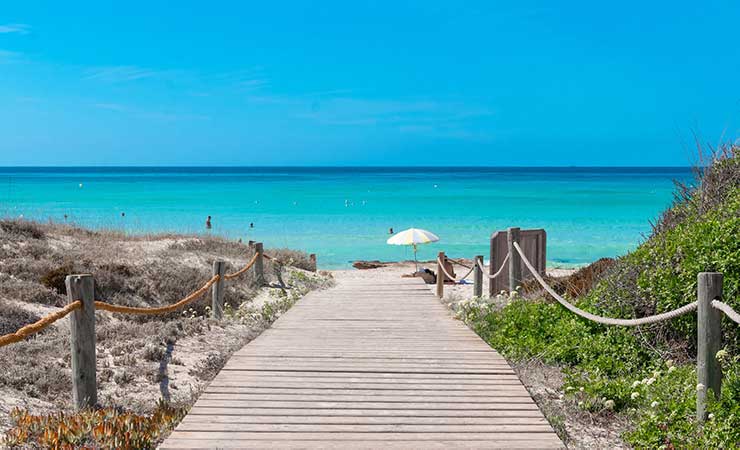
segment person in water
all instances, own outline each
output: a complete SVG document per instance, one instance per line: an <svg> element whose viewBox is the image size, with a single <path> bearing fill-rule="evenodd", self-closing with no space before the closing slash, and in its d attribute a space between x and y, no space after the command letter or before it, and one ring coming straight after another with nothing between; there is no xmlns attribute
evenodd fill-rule
<svg viewBox="0 0 740 450"><path fill-rule="evenodd" d="M394 231L392 227L390 228L389 229L389 234L392 234L390 235L394 234Z"/></svg>
<svg viewBox="0 0 740 450"><path fill-rule="evenodd" d="M211 216L209 215L206 220L206 227L207 229L211 229L212 227L211 220Z"/></svg>
<svg viewBox="0 0 740 450"><path fill-rule="evenodd" d="M254 228L254 223L250 223L250 228Z"/></svg>

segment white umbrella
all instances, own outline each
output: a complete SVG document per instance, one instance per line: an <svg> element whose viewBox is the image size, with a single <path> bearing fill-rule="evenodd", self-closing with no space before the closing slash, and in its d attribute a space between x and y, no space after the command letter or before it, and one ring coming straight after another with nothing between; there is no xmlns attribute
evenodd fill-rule
<svg viewBox="0 0 740 450"><path fill-rule="evenodd" d="M412 228L400 232L391 237L387 240L387 244L394 245L409 245L413 246L416 269L418 272L417 254L417 244L424 244L439 241L439 237L427 230Z"/></svg>

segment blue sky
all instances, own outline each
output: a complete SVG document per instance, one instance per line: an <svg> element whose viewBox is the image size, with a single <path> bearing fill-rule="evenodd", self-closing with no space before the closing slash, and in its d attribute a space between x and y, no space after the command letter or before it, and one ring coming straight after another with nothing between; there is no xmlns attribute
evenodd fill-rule
<svg viewBox="0 0 740 450"><path fill-rule="evenodd" d="M598 2L389 1L385 2L138 2L43 2L28 0L5 2L0 10L0 165L670 165L687 165L694 160L693 131L709 145L740 137L740 1Z"/></svg>

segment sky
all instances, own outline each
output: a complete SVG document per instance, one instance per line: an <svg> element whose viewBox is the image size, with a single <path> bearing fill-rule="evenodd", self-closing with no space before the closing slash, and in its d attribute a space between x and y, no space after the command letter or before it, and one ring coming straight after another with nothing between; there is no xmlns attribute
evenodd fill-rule
<svg viewBox="0 0 740 450"><path fill-rule="evenodd" d="M695 136L704 146L735 141L740 137L740 3L736 1L509 2L489 1L287 1L69 2L24 0L4 2L0 9L0 165L185 165L454 166L686 166L696 159Z"/></svg>

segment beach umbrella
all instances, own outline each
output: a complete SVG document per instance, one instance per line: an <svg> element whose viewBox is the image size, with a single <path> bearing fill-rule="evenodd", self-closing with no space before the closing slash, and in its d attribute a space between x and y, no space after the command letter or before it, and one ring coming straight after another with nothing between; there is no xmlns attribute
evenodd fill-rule
<svg viewBox="0 0 740 450"><path fill-rule="evenodd" d="M392 245L410 245L413 247L416 270L418 271L417 254L417 245L439 241L439 237L430 231L414 228L410 228L394 235L387 240L387 244Z"/></svg>

